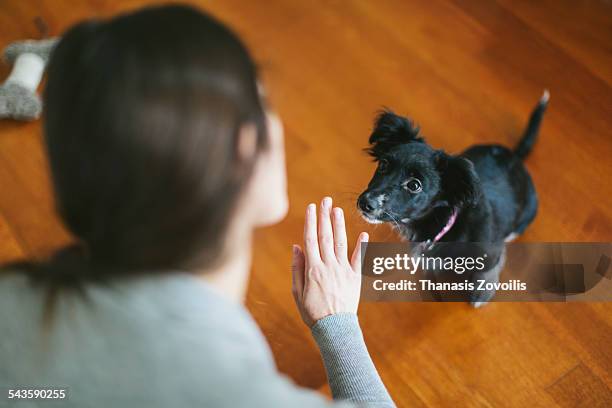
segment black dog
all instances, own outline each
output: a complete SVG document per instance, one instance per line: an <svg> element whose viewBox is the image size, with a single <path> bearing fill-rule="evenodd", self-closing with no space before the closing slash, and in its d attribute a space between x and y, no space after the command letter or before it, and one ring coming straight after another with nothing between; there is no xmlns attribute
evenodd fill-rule
<svg viewBox="0 0 612 408"><path fill-rule="evenodd" d="M523 162L535 143L542 118L550 96L546 90L531 116L526 130L518 145L512 150L500 145L474 145L459 155L453 156L430 147L419 134L419 129L409 120L386 110L376 118L374 129L369 139L370 147L367 152L379 163L375 173L367 188L358 198L357 205L366 221L373 223L391 222L404 238L410 241L425 242L430 249L438 242L471 242L486 243L486 250L493 267L470 276L472 280L483 279L489 282L497 282L505 260L505 242L521 234L536 216L538 204L535 188ZM494 296L494 292L473 292L468 296L473 305L480 306Z"/></svg>

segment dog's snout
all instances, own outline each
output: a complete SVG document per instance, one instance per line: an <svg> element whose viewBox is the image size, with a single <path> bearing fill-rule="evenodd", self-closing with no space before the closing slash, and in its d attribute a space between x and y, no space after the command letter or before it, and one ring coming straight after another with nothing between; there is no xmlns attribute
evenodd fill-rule
<svg viewBox="0 0 612 408"><path fill-rule="evenodd" d="M358 202L358 207L363 211L367 213L369 213L373 211L379 207L379 200L376 199L373 195L369 193L365 193L360 196Z"/></svg>

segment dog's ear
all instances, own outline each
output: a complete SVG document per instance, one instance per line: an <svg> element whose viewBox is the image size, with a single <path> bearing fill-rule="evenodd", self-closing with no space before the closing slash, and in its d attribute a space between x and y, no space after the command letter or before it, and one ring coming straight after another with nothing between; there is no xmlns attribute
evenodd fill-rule
<svg viewBox="0 0 612 408"><path fill-rule="evenodd" d="M460 208L462 207L473 206L478 203L481 195L480 181L478 176L471 161L465 158L448 155L440 151L436 156L436 163L441 179L441 197L451 205Z"/></svg>
<svg viewBox="0 0 612 408"><path fill-rule="evenodd" d="M413 142L423 142L424 140L419 135L419 127L414 125L412 121L405 117L399 116L390 110L386 109L378 114L374 122L374 128L369 138L370 148L367 150L370 155L376 157L383 153L395 145Z"/></svg>

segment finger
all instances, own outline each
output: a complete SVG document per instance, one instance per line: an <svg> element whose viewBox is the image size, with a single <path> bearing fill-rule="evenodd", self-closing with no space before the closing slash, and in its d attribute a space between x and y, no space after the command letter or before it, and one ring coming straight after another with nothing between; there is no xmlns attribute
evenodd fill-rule
<svg viewBox="0 0 612 408"><path fill-rule="evenodd" d="M351 267L355 272L360 274L361 272L362 243L367 243L369 239L368 233L362 232L359 237L352 255L351 260Z"/></svg>
<svg viewBox="0 0 612 408"><path fill-rule="evenodd" d="M319 245L323 262L335 262L336 258L334 250L334 241L331 220L332 199L329 197L325 197L322 201L320 207L318 227Z"/></svg>
<svg viewBox="0 0 612 408"><path fill-rule="evenodd" d="M305 260L304 254L301 249L298 245L292 245L292 260L291 264L292 278L292 293L297 304L301 304L304 286Z"/></svg>
<svg viewBox="0 0 612 408"><path fill-rule="evenodd" d="M348 261L347 248L347 239L344 216L342 209L337 207L333 209L333 223L334 247L336 257L339 262L343 262Z"/></svg>
<svg viewBox="0 0 612 408"><path fill-rule="evenodd" d="M311 265L321 261L321 257L319 252L319 248L317 230L317 225L316 204L309 204L306 211L304 230L304 250L306 258Z"/></svg>

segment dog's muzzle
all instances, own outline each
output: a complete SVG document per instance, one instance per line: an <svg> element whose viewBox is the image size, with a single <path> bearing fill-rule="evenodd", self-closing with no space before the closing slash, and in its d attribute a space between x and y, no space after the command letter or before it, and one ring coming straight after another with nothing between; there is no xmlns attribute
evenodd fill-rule
<svg viewBox="0 0 612 408"><path fill-rule="evenodd" d="M383 194L376 195L369 192L363 192L359 197L357 201L357 206L359 209L363 218L369 223L377 224L378 223L383 223L384 214L383 207L385 199L385 195Z"/></svg>

